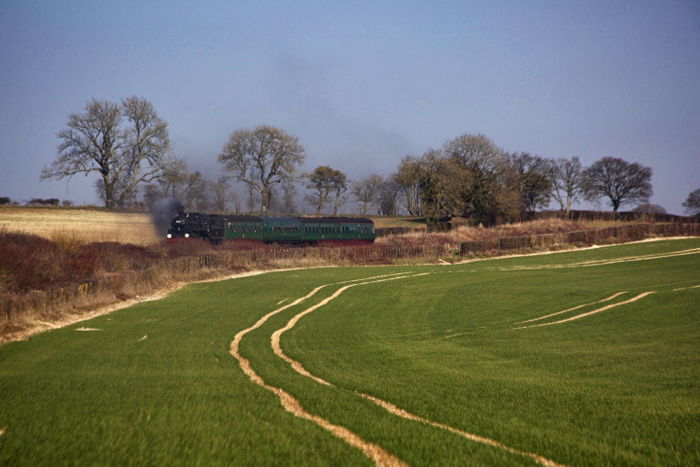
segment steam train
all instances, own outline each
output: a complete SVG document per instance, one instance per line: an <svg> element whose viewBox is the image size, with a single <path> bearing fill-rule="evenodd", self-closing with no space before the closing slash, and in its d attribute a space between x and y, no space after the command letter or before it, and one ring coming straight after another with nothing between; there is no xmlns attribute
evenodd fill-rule
<svg viewBox="0 0 700 467"><path fill-rule="evenodd" d="M336 217L269 217L265 216L205 214L193 212L182 212L172 219L166 238L200 238L216 243L225 240L251 240L269 243L275 242L294 243L317 243L323 241L360 241L373 242L375 238L374 224L372 220L364 218Z"/></svg>

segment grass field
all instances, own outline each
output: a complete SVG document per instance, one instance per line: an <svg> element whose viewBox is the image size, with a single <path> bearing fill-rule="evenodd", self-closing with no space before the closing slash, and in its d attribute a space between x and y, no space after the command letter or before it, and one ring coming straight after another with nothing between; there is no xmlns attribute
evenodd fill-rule
<svg viewBox="0 0 700 467"><path fill-rule="evenodd" d="M158 464L369 465L372 461L418 465L700 465L700 261L700 238L642 243L528 257L495 259L450 266L335 268L279 272L215 283L193 284L163 300L144 304L0 347L0 465L93 464L124 465Z"/></svg>

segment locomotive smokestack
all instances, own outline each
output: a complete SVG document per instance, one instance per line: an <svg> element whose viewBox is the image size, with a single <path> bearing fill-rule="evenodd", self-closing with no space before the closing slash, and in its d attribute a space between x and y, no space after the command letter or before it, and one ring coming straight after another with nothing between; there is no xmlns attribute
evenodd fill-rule
<svg viewBox="0 0 700 467"><path fill-rule="evenodd" d="M180 201L172 197L161 199L151 205L150 212L152 221L157 231L161 235L165 235L169 227L173 217L184 211L184 206Z"/></svg>

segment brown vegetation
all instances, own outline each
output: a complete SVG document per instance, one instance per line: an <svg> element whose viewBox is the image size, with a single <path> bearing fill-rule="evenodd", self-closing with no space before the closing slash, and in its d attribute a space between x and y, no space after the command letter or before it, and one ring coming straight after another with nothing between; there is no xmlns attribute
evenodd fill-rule
<svg viewBox="0 0 700 467"><path fill-rule="evenodd" d="M65 237L54 240L25 233L0 230L0 341L8 339L14 334L35 326L62 320L67 316L79 316L97 307L135 299L169 289L178 283L224 276L239 272L287 268L341 265L402 264L461 260L472 255L489 256L512 250L531 251L637 240L655 236L700 235L700 224L604 223L602 228L591 228L590 224L554 219L549 219L487 228L457 226L448 232L432 233L420 231L378 238L374 244L325 243L317 246L265 245L258 242L226 241L216 246L200 240L164 241L147 246L113 242L87 242Z"/></svg>
<svg viewBox="0 0 700 467"><path fill-rule="evenodd" d="M153 226L150 216L144 213L133 213L113 212L97 210L30 207L0 206L0 229L7 231L29 233L60 242L116 242L148 245L156 242L160 239Z"/></svg>

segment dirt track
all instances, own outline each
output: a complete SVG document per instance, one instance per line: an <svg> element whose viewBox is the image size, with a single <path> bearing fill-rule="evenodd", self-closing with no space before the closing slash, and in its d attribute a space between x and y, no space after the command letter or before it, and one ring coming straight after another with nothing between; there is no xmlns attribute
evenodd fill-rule
<svg viewBox="0 0 700 467"><path fill-rule="evenodd" d="M598 301L579 305L567 309L542 316L528 320L517 323L520 324L532 322L548 318L554 316L569 312L574 311L581 308L595 304L602 303L612 300L616 298L621 295L628 293L626 292L618 292L609 297L603 299Z"/></svg>
<svg viewBox="0 0 700 467"><path fill-rule="evenodd" d="M461 430L457 428L413 414L389 402L361 392L351 391L356 395L371 401L394 415L410 420L425 424L457 434L469 440L501 449L516 455L527 457L542 465L549 467L564 467L564 464L560 464L535 453L519 450L506 445L498 441ZM320 384L335 387L332 383L311 373L304 368L302 364L285 354L281 346L280 341L282 334L291 329L298 323L301 318L322 307L339 296L345 291L352 287L374 283L427 275L430 273L423 273L378 280L375 280L348 285L340 288L334 294L315 305L304 310L292 317L285 326L275 331L271 337L271 345L276 355L290 364L293 369L301 375L311 379Z"/></svg>
<svg viewBox="0 0 700 467"><path fill-rule="evenodd" d="M608 305L591 311L560 320L551 322L519 327L513 328L514 329L521 329L539 327L559 324L580 319L616 307L635 302L645 297L654 293L654 291L648 291L640 294L628 300ZM551 314L555 315L563 312Z"/></svg>
<svg viewBox="0 0 700 467"><path fill-rule="evenodd" d="M406 464L395 456L374 443L367 442L356 434L344 427L334 424L329 421L307 411L295 397L282 389L268 384L254 371L249 360L242 356L239 351L240 343L247 334L260 327L271 317L310 298L324 288L334 284L325 284L314 289L309 294L266 314L251 326L237 333L230 345L230 354L237 359L242 369L252 382L277 395L283 407L290 413L298 417L315 423L352 446L360 450L378 466L405 466Z"/></svg>

